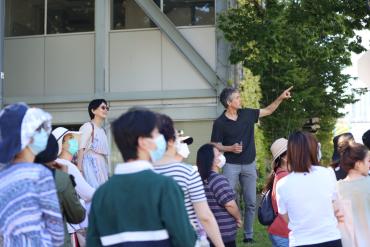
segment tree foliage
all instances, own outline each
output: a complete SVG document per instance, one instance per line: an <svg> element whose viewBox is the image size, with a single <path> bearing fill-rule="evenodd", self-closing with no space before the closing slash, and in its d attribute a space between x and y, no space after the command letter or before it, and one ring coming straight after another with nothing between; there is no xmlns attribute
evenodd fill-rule
<svg viewBox="0 0 370 247"><path fill-rule="evenodd" d="M292 130L300 129L308 118L317 117L321 119L321 132L318 136L329 141L335 119L342 115L338 111L346 105L355 101L355 92L347 93L351 77L341 72L344 67L351 65L350 56L352 52L360 53L365 50L361 45L361 37L355 34L355 30L361 30L369 27L369 16L365 0L240 0L238 8L231 9L220 15L218 24L226 39L232 43L230 59L232 63L242 62L245 67L249 68L254 75L258 75L260 79L262 92L261 105L266 106L270 103L286 88L293 85L293 98L288 102L284 102L273 115L262 119L262 126L268 142L282 136L287 136Z"/></svg>

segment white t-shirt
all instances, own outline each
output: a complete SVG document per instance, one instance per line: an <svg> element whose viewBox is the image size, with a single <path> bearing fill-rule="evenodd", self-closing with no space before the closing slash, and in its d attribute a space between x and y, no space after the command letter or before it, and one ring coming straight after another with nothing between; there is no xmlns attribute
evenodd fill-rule
<svg viewBox="0 0 370 247"><path fill-rule="evenodd" d="M90 202L92 199L95 189L88 184L78 169L76 165L67 160L58 158L56 161L59 164L64 165L68 167L68 174L73 175L76 183L76 185L75 189L78 195L86 202Z"/></svg>
<svg viewBox="0 0 370 247"><path fill-rule="evenodd" d="M326 242L336 240L341 238L340 233L337 227L338 223L334 214L333 201L336 197L336 180L332 173L328 168L313 165L309 173L299 173L293 172L277 182L277 198L278 210L280 214L288 214L289 218L289 222L288 226L291 231L289 235L289 242L290 246L306 245Z"/></svg>

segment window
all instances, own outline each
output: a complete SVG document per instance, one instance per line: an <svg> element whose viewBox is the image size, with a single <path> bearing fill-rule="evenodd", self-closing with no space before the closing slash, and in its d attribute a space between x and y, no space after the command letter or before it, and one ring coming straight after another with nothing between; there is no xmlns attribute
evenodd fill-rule
<svg viewBox="0 0 370 247"><path fill-rule="evenodd" d="M185 26L208 25L215 25L215 0L151 0L156 3L176 26ZM136 3L135 0L112 0L111 8L111 14L112 18L111 25L111 30L124 29L135 29L157 27ZM160 5L162 1L163 6Z"/></svg>
<svg viewBox="0 0 370 247"><path fill-rule="evenodd" d="M156 27L156 26L140 7L136 4L135 0L113 0L111 5L112 9L111 14L112 18L111 25L111 30L124 29L132 29L147 28ZM160 0L153 0L159 7L160 5Z"/></svg>
<svg viewBox="0 0 370 247"><path fill-rule="evenodd" d="M44 5L44 0L35 0L31 1L27 0L6 0L5 5L6 16L5 21L5 36L16 36L35 35L39 35L44 34L44 16L45 12Z"/></svg>
<svg viewBox="0 0 370 247"><path fill-rule="evenodd" d="M185 26L208 25L214 25L215 21L215 17L214 0L163 0L163 11L176 26Z"/></svg>
<svg viewBox="0 0 370 247"><path fill-rule="evenodd" d="M61 33L83 32L94 31L94 7L95 0L31 0L6 0L5 5L5 18L6 22L5 27L5 36L16 36L37 35ZM45 31L45 14L46 18L47 26ZM45 4L47 1L47 8L45 12Z"/></svg>
<svg viewBox="0 0 370 247"><path fill-rule="evenodd" d="M64 33L79 32L83 32L94 31L94 0L47 0L47 34Z"/></svg>

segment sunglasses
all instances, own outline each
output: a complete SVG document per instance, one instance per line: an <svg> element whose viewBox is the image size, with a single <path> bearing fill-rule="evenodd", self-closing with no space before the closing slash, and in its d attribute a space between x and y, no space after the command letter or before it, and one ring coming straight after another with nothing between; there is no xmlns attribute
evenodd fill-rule
<svg viewBox="0 0 370 247"><path fill-rule="evenodd" d="M104 105L100 107L103 111L104 110L109 111L111 109L107 106L104 106Z"/></svg>

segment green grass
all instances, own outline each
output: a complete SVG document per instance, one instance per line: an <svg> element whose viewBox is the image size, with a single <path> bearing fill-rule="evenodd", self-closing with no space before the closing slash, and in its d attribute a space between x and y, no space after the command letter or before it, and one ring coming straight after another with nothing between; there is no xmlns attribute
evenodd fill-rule
<svg viewBox="0 0 370 247"><path fill-rule="evenodd" d="M256 219L254 223L254 240L257 241L253 244L249 244L243 243L243 230L241 229L239 229L237 237L237 246L240 247L246 246L247 247L268 247L272 246L268 236L267 229L268 228L264 226L259 223L257 219Z"/></svg>

